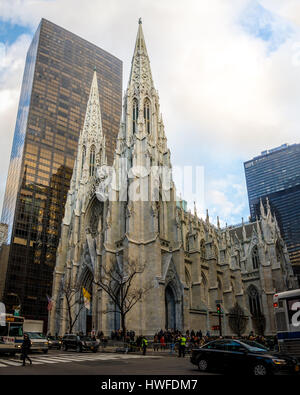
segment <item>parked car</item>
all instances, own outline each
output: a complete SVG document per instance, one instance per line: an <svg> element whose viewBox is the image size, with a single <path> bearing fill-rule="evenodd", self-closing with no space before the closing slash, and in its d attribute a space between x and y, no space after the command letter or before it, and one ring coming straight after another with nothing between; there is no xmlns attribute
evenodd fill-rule
<svg viewBox="0 0 300 395"><path fill-rule="evenodd" d="M63 336L62 343L62 347L65 352L69 349L74 349L78 352L87 351L97 352L98 351L99 343L95 340L88 336L80 336L72 334L67 334Z"/></svg>
<svg viewBox="0 0 300 395"><path fill-rule="evenodd" d="M243 340L243 341L228 339L221 339L210 342L199 348L192 350L192 354L190 360L192 364L197 365L200 371L205 372L211 370L234 373L239 372L246 374L261 375L265 375L277 373L282 371L286 371L290 373L299 373L299 364L296 358L275 352L271 352L269 349L254 341Z"/></svg>
<svg viewBox="0 0 300 395"><path fill-rule="evenodd" d="M42 334L34 332L23 332L26 333L27 333L31 342L31 352L36 351L41 351L44 353L48 353L49 346L48 345L48 339Z"/></svg>
<svg viewBox="0 0 300 395"><path fill-rule="evenodd" d="M60 350L62 346L62 340L54 336L48 336L48 339L49 349L56 349Z"/></svg>

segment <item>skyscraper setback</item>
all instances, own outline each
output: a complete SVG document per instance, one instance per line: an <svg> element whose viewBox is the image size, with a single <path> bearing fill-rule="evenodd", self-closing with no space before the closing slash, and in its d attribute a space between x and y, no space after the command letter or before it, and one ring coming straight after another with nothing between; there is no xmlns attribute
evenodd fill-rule
<svg viewBox="0 0 300 395"><path fill-rule="evenodd" d="M260 200L265 207L268 199L271 209L275 215L279 224L283 238L287 246L291 262L294 266L294 271L300 279L300 144L289 145L286 144L270 150L264 151L258 156L244 163L251 217L254 221L256 217L260 217Z"/></svg>
<svg viewBox="0 0 300 395"><path fill-rule="evenodd" d="M37 319L47 318L47 295L51 295L52 278L65 203L77 151L78 137L83 124L90 86L95 68L97 72L102 113L103 130L106 137L106 148L108 164L112 164L116 138L120 126L122 94L122 62L111 54L68 31L46 20L42 19L33 39L27 55L6 188L1 221L9 225L8 238L10 245L10 250L7 267L4 300L9 311L15 305L21 303L21 313L27 317Z"/></svg>

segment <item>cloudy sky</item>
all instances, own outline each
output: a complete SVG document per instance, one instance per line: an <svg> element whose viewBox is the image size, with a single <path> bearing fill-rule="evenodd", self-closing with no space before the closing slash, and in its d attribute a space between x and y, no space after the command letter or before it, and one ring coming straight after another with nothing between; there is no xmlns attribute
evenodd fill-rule
<svg viewBox="0 0 300 395"><path fill-rule="evenodd" d="M121 59L124 65L124 90L127 85L130 66L137 30L138 17L142 17L144 34L150 58L154 82L158 91L173 165L199 167L203 169L203 190L197 195L198 214L204 215L205 209L209 210L211 220L215 223L218 214L222 225L240 223L241 217L248 218L249 212L243 166L243 162L257 155L262 151L286 143L299 143L300 105L300 0L292 0L89 0L0 0L0 209L1 213L26 53L33 35L42 17L47 19L94 43ZM195 198L188 191L184 197L191 203Z"/></svg>

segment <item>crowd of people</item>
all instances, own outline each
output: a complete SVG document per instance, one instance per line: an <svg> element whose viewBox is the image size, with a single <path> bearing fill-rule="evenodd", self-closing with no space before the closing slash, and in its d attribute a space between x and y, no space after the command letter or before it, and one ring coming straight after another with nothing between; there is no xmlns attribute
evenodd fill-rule
<svg viewBox="0 0 300 395"><path fill-rule="evenodd" d="M154 334L153 338L147 337L149 342L154 351L165 350L170 350L172 351L180 345L182 335L186 340L186 346L189 348L200 347L209 342L220 338L220 336L215 335L211 335L208 330L204 335L201 330L202 329L196 331L192 330L188 330L184 333L177 330L170 329L166 330L161 330ZM109 339L100 331L95 335L91 333L88 334L94 339L98 339L102 343L106 343L109 341L107 340L125 342L138 349L142 347L143 340L144 336L142 335L136 336L134 330L127 330L125 336L123 331L120 329L112 331ZM252 330L248 336L243 336L239 337L235 336L230 337L233 339L248 340L255 341L271 349L272 350L277 349L277 337L266 337L254 334ZM80 336L83 333L79 333Z"/></svg>
<svg viewBox="0 0 300 395"><path fill-rule="evenodd" d="M184 337L188 348L199 347L211 341L222 338L222 337L215 335L211 335L208 330L205 334L200 330L188 330L184 333L177 330L164 330L160 329L151 339L148 336L149 346L151 345L154 351L165 350L169 350L173 351L174 349L179 347L182 342L182 337ZM271 349L272 350L277 348L277 337L266 337L254 334L252 330L248 336L243 336L239 337L235 336L231 336L232 339L249 340L255 341ZM143 335L135 337L134 331L127 331L125 338L126 343L134 343L137 348L142 347ZM123 340L124 338L121 330L112 332L111 339L114 340Z"/></svg>
<svg viewBox="0 0 300 395"><path fill-rule="evenodd" d="M126 331L125 338L124 340L124 331L120 329L119 330L113 331L111 333L111 340L117 340L115 341L125 340L125 342L135 341L135 332L131 330L130 331Z"/></svg>

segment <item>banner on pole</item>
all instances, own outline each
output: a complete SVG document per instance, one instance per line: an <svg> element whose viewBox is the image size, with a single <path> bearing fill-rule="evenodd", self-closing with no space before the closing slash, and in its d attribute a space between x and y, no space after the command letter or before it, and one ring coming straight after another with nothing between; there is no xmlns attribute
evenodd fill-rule
<svg viewBox="0 0 300 395"><path fill-rule="evenodd" d="M49 311L51 311L53 303L52 298L47 295L46 294L48 302L47 309Z"/></svg>
<svg viewBox="0 0 300 395"><path fill-rule="evenodd" d="M84 300L84 304L86 308L86 309L90 310L90 302L91 296L89 292L84 288L82 288L83 292Z"/></svg>

